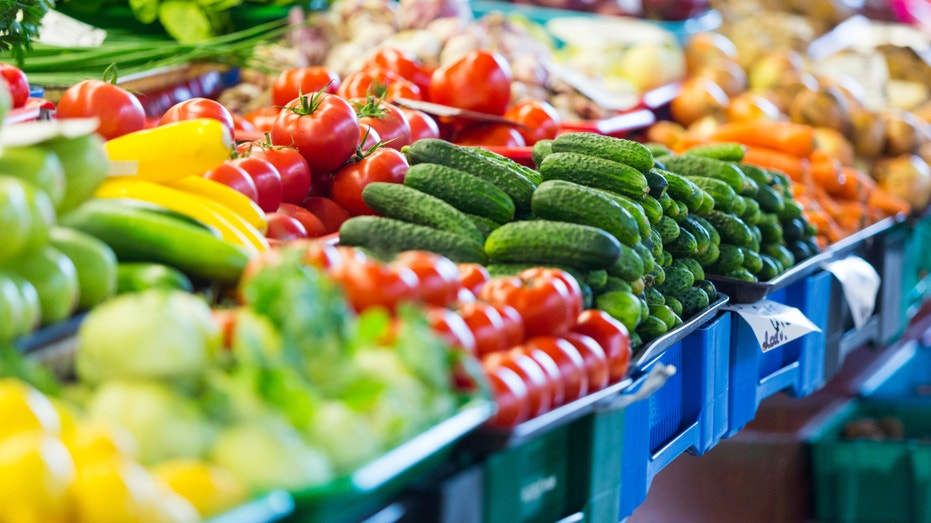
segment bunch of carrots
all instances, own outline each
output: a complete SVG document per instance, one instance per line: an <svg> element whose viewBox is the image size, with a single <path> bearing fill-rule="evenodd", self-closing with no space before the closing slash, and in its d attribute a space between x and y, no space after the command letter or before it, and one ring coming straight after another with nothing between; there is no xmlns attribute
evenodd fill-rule
<svg viewBox="0 0 931 523"><path fill-rule="evenodd" d="M783 121L763 120L724 123L705 133L683 133L673 147L678 153L701 144L729 142L741 143L747 148L743 162L785 173L793 182L792 190L795 199L805 207L805 216L818 232L818 241L822 248L856 232L886 217L911 212L909 204L899 197L881 189L869 175L832 157L824 150L817 147L814 128L807 125Z"/></svg>

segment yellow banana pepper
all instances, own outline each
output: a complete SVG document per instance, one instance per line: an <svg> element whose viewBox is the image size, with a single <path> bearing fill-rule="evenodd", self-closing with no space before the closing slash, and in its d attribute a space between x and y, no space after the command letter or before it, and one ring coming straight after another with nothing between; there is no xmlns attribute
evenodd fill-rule
<svg viewBox="0 0 931 523"><path fill-rule="evenodd" d="M105 143L105 149L110 160L116 162L136 162L136 176L145 180L160 182L175 180L190 175L200 175L216 167L228 158L234 142L228 128L216 120L203 118L175 122L130 133L110 140Z"/></svg>
<svg viewBox="0 0 931 523"><path fill-rule="evenodd" d="M264 213L258 205L245 195L226 185L200 176L189 176L166 183L167 186L190 193L206 197L230 209L262 233L267 232L267 224Z"/></svg>

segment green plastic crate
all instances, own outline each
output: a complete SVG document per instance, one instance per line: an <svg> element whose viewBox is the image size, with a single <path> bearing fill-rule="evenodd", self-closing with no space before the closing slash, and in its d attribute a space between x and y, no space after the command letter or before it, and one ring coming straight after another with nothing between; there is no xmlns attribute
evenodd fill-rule
<svg viewBox="0 0 931 523"><path fill-rule="evenodd" d="M931 523L931 439L931 408L855 399L837 412L810 440L816 513L817 521L847 523L863 522L876 523ZM893 415L903 421L906 439L880 441L843 439L842 434L843 428L849 421L865 416L877 418Z"/></svg>

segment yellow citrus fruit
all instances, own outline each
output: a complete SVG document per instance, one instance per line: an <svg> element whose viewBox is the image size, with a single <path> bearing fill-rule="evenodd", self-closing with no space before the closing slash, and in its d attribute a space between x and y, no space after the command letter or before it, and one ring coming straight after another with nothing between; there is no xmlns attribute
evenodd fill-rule
<svg viewBox="0 0 931 523"><path fill-rule="evenodd" d="M70 510L70 497L76 476L74 464L68 451L62 442L53 436L39 431L17 433L0 442L0 517L3 521L40 522L52 522L63 521Z"/></svg>
<svg viewBox="0 0 931 523"><path fill-rule="evenodd" d="M139 464L127 459L108 459L86 464L79 469L74 490L75 523L150 523L154 520L151 515L159 493L157 484L150 474Z"/></svg>
<svg viewBox="0 0 931 523"><path fill-rule="evenodd" d="M238 479L225 469L203 461L195 460L172 460L158 465L152 469L154 475L168 485L172 490L191 502L203 517L212 517L245 502L247 498L246 488Z"/></svg>
<svg viewBox="0 0 931 523"><path fill-rule="evenodd" d="M132 435L121 427L108 424L97 420L79 423L75 428L70 439L66 439L65 442L71 452L76 464L79 469L85 464L115 458L134 458L136 453L136 442Z"/></svg>
<svg viewBox="0 0 931 523"><path fill-rule="evenodd" d="M9 436L20 432L37 430L58 436L61 430L61 422L54 407L47 397L37 390L24 382L14 379L0 379L0 413L2 413L2 423L0 423L0 441Z"/></svg>

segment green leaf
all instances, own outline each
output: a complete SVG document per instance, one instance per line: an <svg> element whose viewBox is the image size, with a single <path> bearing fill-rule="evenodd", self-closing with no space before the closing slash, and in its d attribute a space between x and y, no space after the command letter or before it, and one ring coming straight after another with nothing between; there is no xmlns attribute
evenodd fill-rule
<svg viewBox="0 0 931 523"><path fill-rule="evenodd" d="M199 6L196 2L180 0L170 0L160 3L158 10L158 19L170 36L183 43L192 43L206 40L216 35L209 13Z"/></svg>
<svg viewBox="0 0 931 523"><path fill-rule="evenodd" d="M159 16L159 0L128 0L129 5L136 19L143 23L148 24L155 22Z"/></svg>

